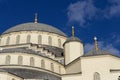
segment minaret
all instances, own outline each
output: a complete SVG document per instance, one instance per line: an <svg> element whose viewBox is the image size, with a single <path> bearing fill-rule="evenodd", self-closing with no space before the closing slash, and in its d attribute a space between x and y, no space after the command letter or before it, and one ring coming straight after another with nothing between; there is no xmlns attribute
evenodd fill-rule
<svg viewBox="0 0 120 80"><path fill-rule="evenodd" d="M95 51L98 51L99 50L98 45L97 37L94 37L94 39Z"/></svg>
<svg viewBox="0 0 120 80"><path fill-rule="evenodd" d="M74 30L74 26L72 26L72 37L74 37L74 32L75 34Z"/></svg>
<svg viewBox="0 0 120 80"><path fill-rule="evenodd" d="M34 23L38 23L38 15L39 14L35 13L35 18Z"/></svg>
<svg viewBox="0 0 120 80"><path fill-rule="evenodd" d="M83 49L83 44L81 40L79 38L75 37L75 36L74 32L75 34L74 27L73 25L72 28L72 37L68 38L63 45L64 47L64 53L65 57L64 55L65 59L65 65L69 64L70 63L76 59L83 55L84 50Z"/></svg>

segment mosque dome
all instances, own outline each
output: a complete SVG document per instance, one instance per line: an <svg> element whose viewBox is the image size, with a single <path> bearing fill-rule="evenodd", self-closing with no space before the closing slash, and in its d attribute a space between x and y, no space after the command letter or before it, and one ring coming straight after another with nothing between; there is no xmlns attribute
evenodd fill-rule
<svg viewBox="0 0 120 80"><path fill-rule="evenodd" d="M3 34L14 32L23 31L40 31L53 33L58 34L62 36L66 36L63 32L56 28L50 25L45 24L41 23L34 23L30 22L32 23L25 23L18 25L15 26L5 31Z"/></svg>

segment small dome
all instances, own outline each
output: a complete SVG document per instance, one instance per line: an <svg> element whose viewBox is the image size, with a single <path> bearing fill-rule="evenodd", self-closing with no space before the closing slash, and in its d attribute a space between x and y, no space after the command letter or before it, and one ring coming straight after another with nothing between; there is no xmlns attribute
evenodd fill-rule
<svg viewBox="0 0 120 80"><path fill-rule="evenodd" d="M21 24L13 27L5 31L3 34L14 32L23 31L43 31L47 32L54 33L64 36L66 36L63 32L56 28L52 26L46 24L40 23L23 23L25 24Z"/></svg>
<svg viewBox="0 0 120 80"><path fill-rule="evenodd" d="M67 39L63 45L69 42L75 41L79 42L83 43L82 42L79 38L75 37L71 37Z"/></svg>
<svg viewBox="0 0 120 80"><path fill-rule="evenodd" d="M107 51L103 50L99 50L97 51L93 50L91 51L87 52L89 53L84 54L84 56L90 56L103 55L113 55L113 54Z"/></svg>

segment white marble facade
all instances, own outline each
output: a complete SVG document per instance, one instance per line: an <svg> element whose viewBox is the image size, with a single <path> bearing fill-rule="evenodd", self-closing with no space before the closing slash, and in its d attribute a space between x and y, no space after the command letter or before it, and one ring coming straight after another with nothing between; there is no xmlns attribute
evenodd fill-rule
<svg viewBox="0 0 120 80"><path fill-rule="evenodd" d="M100 50L95 50L91 51L86 54L84 52L84 46L81 40L77 37L73 36L69 38L61 31L55 28L45 24L37 23L24 23L24 25L18 25L9 29L2 34L0 36L0 80L119 80L120 72L120 58L106 51Z"/></svg>

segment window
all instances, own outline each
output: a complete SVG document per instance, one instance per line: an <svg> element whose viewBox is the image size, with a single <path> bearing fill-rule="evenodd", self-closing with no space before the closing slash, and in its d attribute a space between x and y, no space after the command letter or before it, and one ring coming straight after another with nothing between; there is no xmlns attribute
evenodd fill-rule
<svg viewBox="0 0 120 80"><path fill-rule="evenodd" d="M55 64L51 63L51 71L54 71L54 65Z"/></svg>
<svg viewBox="0 0 120 80"><path fill-rule="evenodd" d="M119 75L118 80L120 80L120 76Z"/></svg>
<svg viewBox="0 0 120 80"><path fill-rule="evenodd" d="M43 60L41 60L41 68L45 68L45 61Z"/></svg>
<svg viewBox="0 0 120 80"><path fill-rule="evenodd" d="M62 40L58 39L58 46L61 47L61 41Z"/></svg>
<svg viewBox="0 0 120 80"><path fill-rule="evenodd" d="M7 37L6 45L9 45L10 39L10 37Z"/></svg>
<svg viewBox="0 0 120 80"><path fill-rule="evenodd" d="M23 57L22 56L18 56L18 64L21 65L23 64Z"/></svg>
<svg viewBox="0 0 120 80"><path fill-rule="evenodd" d="M15 80L13 77L12 80Z"/></svg>
<svg viewBox="0 0 120 80"><path fill-rule="evenodd" d="M61 66L59 66L59 73L61 73Z"/></svg>
<svg viewBox="0 0 120 80"><path fill-rule="evenodd" d="M20 35L17 35L16 38L16 44L19 44L20 42Z"/></svg>
<svg viewBox="0 0 120 80"><path fill-rule="evenodd" d="M11 63L10 62L11 57L9 55L7 56L6 57L6 63L7 65Z"/></svg>
<svg viewBox="0 0 120 80"><path fill-rule="evenodd" d="M0 46L1 44L1 38L0 40Z"/></svg>
<svg viewBox="0 0 120 80"><path fill-rule="evenodd" d="M95 72L94 75L94 80L100 80L100 74L97 72Z"/></svg>
<svg viewBox="0 0 120 80"><path fill-rule="evenodd" d="M38 44L41 44L42 42L42 38L40 34L38 37Z"/></svg>
<svg viewBox="0 0 120 80"><path fill-rule="evenodd" d="M29 34L27 37L27 43L30 43L31 36Z"/></svg>
<svg viewBox="0 0 120 80"><path fill-rule="evenodd" d="M32 56L30 59L30 66L34 66L34 58Z"/></svg>
<svg viewBox="0 0 120 80"><path fill-rule="evenodd" d="M51 47L52 43L52 39L49 35L48 39L48 43Z"/></svg>

